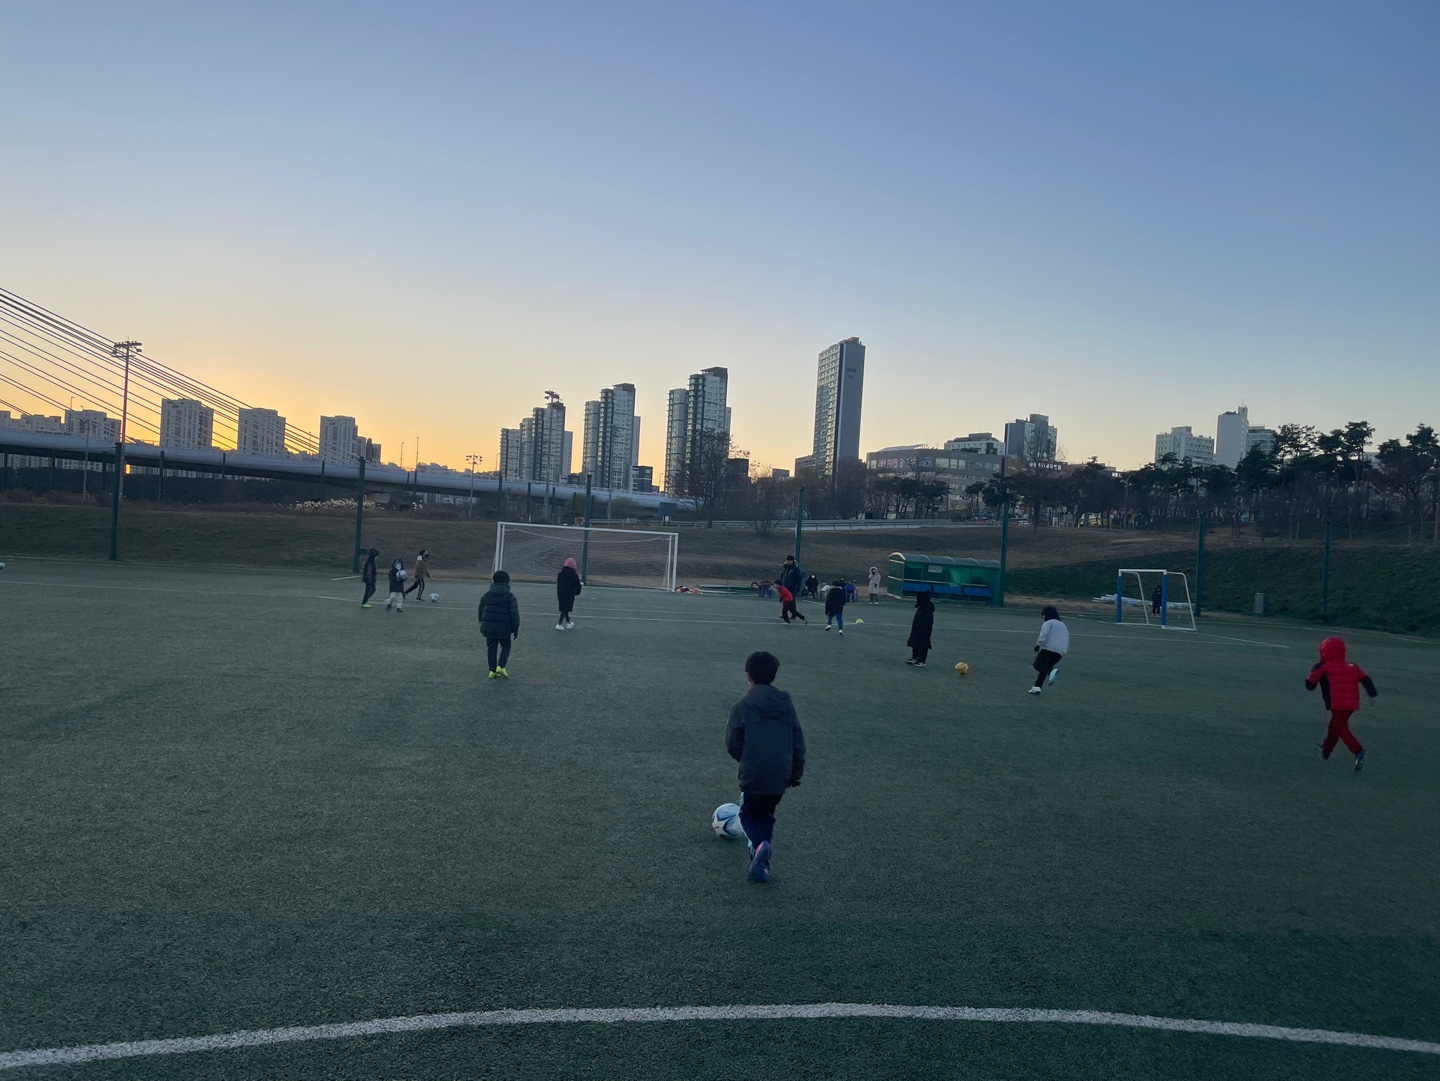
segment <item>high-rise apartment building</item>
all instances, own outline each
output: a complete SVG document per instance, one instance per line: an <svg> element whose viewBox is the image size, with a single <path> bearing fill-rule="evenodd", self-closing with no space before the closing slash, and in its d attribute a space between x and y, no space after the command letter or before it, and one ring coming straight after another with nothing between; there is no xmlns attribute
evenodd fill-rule
<svg viewBox="0 0 1440 1081"><path fill-rule="evenodd" d="M286 456L286 419L275 410L259 408L243 408L238 411L237 453L277 458Z"/></svg>
<svg viewBox="0 0 1440 1081"><path fill-rule="evenodd" d="M688 486L688 476L698 459L699 452L706 432L729 432L732 413L726 403L728 391L728 369L721 367L710 367L690 376L686 390L686 407L684 427L682 482L679 491L684 491Z"/></svg>
<svg viewBox="0 0 1440 1081"><path fill-rule="evenodd" d="M858 460L865 359L865 347L857 337L851 337L829 347L819 354L812 454L815 469L822 475L834 477L840 461Z"/></svg>
<svg viewBox="0 0 1440 1081"><path fill-rule="evenodd" d="M1275 450L1277 434L1274 430L1266 427L1253 425L1248 427L1247 438L1247 452L1251 449L1258 447L1266 454L1273 454Z"/></svg>
<svg viewBox="0 0 1440 1081"><path fill-rule="evenodd" d="M666 448L663 481L663 489L667 494L679 496L685 491L685 442L689 392L684 388L676 388L668 392L667 412Z"/></svg>
<svg viewBox="0 0 1440 1081"><path fill-rule="evenodd" d="M1214 463L1234 469L1247 452L1249 427L1248 408L1242 404L1235 410L1224 412L1217 417L1216 437L1214 441Z"/></svg>
<svg viewBox="0 0 1440 1081"><path fill-rule="evenodd" d="M633 468L637 463L636 441L635 388L632 384L622 383L600 391L599 398L586 403L582 445L582 473L590 475L596 487L617 490L631 490Z"/></svg>
<svg viewBox="0 0 1440 1081"><path fill-rule="evenodd" d="M214 410L198 401L189 399L161 399L160 446L181 449L213 449Z"/></svg>
<svg viewBox="0 0 1440 1081"><path fill-rule="evenodd" d="M326 461L353 463L357 461L360 454L360 439L355 418L347 416L322 416L320 420L319 443L319 453L321 458Z"/></svg>
<svg viewBox="0 0 1440 1081"><path fill-rule="evenodd" d="M547 392L547 404L533 409L530 416L523 418L516 429L501 428L499 468L502 476L511 479L559 484L568 475L571 449L570 433L565 430L566 408L557 393Z"/></svg>
<svg viewBox="0 0 1440 1081"><path fill-rule="evenodd" d="M500 443L498 459L498 469L501 476L506 479L520 480L524 478L523 440L520 429L516 428L502 428L500 434Z"/></svg>
<svg viewBox="0 0 1440 1081"><path fill-rule="evenodd" d="M1049 424L1048 416L1032 413L1028 419L1020 418L1005 425L1005 456L1024 458L1030 461L1052 461L1056 458L1058 449L1058 430Z"/></svg>
<svg viewBox="0 0 1440 1081"><path fill-rule="evenodd" d="M1188 459L1192 465L1205 466L1215 464L1215 441L1208 436L1194 434L1190 426L1173 427L1170 432L1157 434L1155 438L1155 462L1159 463L1166 454L1173 454L1177 462L1182 462Z"/></svg>
<svg viewBox="0 0 1440 1081"><path fill-rule="evenodd" d="M65 414L64 427L65 434L89 439L93 443L113 443L119 441L119 421L108 417L105 412L97 410L67 410Z"/></svg>

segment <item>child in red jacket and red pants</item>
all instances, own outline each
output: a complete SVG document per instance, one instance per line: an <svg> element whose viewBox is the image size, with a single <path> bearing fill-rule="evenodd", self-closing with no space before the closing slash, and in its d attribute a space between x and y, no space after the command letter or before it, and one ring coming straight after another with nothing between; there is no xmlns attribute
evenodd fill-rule
<svg viewBox="0 0 1440 1081"><path fill-rule="evenodd" d="M1371 677L1359 666L1346 660L1346 644L1341 637L1329 637L1319 644L1320 660L1311 670L1305 681L1306 690L1321 689L1325 706L1330 712L1329 726L1324 741L1319 747L1322 759L1328 759L1336 744L1343 741L1347 748L1355 757L1354 770L1360 771L1367 755L1362 745L1349 728L1349 718L1360 706L1359 689L1363 684L1371 700L1378 696L1378 692Z"/></svg>
<svg viewBox="0 0 1440 1081"><path fill-rule="evenodd" d="M792 615L801 622L807 622L806 618L798 611L795 594L783 584L777 582L775 586L782 605L781 619L789 625Z"/></svg>

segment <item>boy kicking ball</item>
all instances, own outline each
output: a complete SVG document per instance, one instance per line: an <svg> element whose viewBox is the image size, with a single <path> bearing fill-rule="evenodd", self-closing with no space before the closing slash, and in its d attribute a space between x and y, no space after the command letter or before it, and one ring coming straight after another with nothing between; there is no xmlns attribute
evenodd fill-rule
<svg viewBox="0 0 1440 1081"><path fill-rule="evenodd" d="M739 818L751 849L749 880L760 885L771 880L770 862L776 809L787 789L799 785L805 768L805 741L790 695L772 686L779 667L778 659L766 651L750 653L744 665L749 691L732 707L726 731L726 747L729 755L739 763L738 778L742 794Z"/></svg>
<svg viewBox="0 0 1440 1081"><path fill-rule="evenodd" d="M1306 676L1305 685L1309 692L1320 686L1325 707L1331 712L1327 732L1319 748L1322 759L1328 759L1338 742L1343 742L1354 757L1354 770L1359 772L1363 767L1367 751L1349 728L1349 718L1360 707L1359 688L1363 685L1372 700L1379 695L1371 677L1358 665L1346 660L1346 641L1335 635L1322 641L1319 646L1320 659Z"/></svg>
<svg viewBox="0 0 1440 1081"><path fill-rule="evenodd" d="M1032 665L1037 673L1035 683L1029 690L1030 695L1042 694L1044 686L1053 684L1058 675L1058 666L1068 650L1069 642L1069 630L1059 616L1058 610L1051 605L1042 610L1042 626L1035 648L1036 656Z"/></svg>

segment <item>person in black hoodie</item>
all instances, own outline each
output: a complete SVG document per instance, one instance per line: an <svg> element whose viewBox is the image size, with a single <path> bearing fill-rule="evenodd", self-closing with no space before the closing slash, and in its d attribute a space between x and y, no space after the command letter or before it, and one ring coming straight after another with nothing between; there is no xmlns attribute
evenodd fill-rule
<svg viewBox="0 0 1440 1081"><path fill-rule="evenodd" d="M925 666L927 656L932 647L931 639L934 620L934 605L931 591L927 590L918 594L910 635L906 643L912 650L912 657L905 663L918 667Z"/></svg>
<svg viewBox="0 0 1440 1081"><path fill-rule="evenodd" d="M365 588L361 604L361 608L371 608L370 598L376 593L377 571L376 561L380 553L377 548L372 547L368 551L366 561L362 569L361 577Z"/></svg>
<svg viewBox="0 0 1440 1081"><path fill-rule="evenodd" d="M833 620L840 636L844 634L843 625L843 611L847 598L846 588L841 580L835 580L826 592L825 597L824 607L827 618L825 630L829 631Z"/></svg>
<svg viewBox="0 0 1440 1081"><path fill-rule="evenodd" d="M500 570L492 575L492 586L480 600L478 616L481 630L487 642L488 678L509 678L507 667L512 640L517 639L520 626L518 603L509 585L510 578L507 572Z"/></svg>
<svg viewBox="0 0 1440 1081"><path fill-rule="evenodd" d="M583 589L574 557L568 557L557 577L557 592L559 612L559 618L556 625L556 630L564 630L573 629L574 625L571 615L575 601Z"/></svg>
<svg viewBox="0 0 1440 1081"><path fill-rule="evenodd" d="M766 651L750 653L744 664L749 690L731 709L726 731L726 747L729 755L739 763L738 778L742 794L739 818L752 851L748 878L755 883L769 882L776 807L789 787L799 786L805 767L806 750L803 733L790 695L772 686L780 665L778 659Z"/></svg>
<svg viewBox="0 0 1440 1081"><path fill-rule="evenodd" d="M393 606L397 612L403 612L404 586L407 575L402 558L397 557L392 564L389 571L388 581L390 593L387 599L386 610L390 610Z"/></svg>
<svg viewBox="0 0 1440 1081"><path fill-rule="evenodd" d="M802 592L804 581L804 576L802 571L793 555L787 555L777 580L798 597Z"/></svg>

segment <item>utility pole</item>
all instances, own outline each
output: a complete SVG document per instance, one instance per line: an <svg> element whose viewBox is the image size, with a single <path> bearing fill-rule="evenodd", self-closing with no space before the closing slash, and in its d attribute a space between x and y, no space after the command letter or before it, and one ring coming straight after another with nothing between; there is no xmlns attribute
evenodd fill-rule
<svg viewBox="0 0 1440 1081"><path fill-rule="evenodd" d="M795 543L794 547L796 563L800 563L804 514L804 505L805 487L801 486L798 491L797 498Z"/></svg>
<svg viewBox="0 0 1440 1081"><path fill-rule="evenodd" d="M1008 545L1009 507L1010 501L1008 487L1005 483L1005 458L1002 454L1000 465L1001 497L1001 534L999 568L995 602L997 606L1004 606Z"/></svg>
<svg viewBox="0 0 1440 1081"><path fill-rule="evenodd" d="M474 494L474 489L475 475L478 464L483 460L483 456L476 454L467 454L465 457L470 466L469 502L467 508L467 518L473 518Z"/></svg>
<svg viewBox="0 0 1440 1081"><path fill-rule="evenodd" d="M116 507L123 496L123 482L124 474L123 445L127 440L128 410L128 390L132 357L143 347L139 341L116 342L112 348L112 355L124 360L124 373L122 395L122 410L118 446L122 448L117 451L115 501ZM112 535L112 559L118 558L116 553L117 539ZM118 530L118 521L111 526L114 535ZM118 509L113 514L118 520Z"/></svg>

